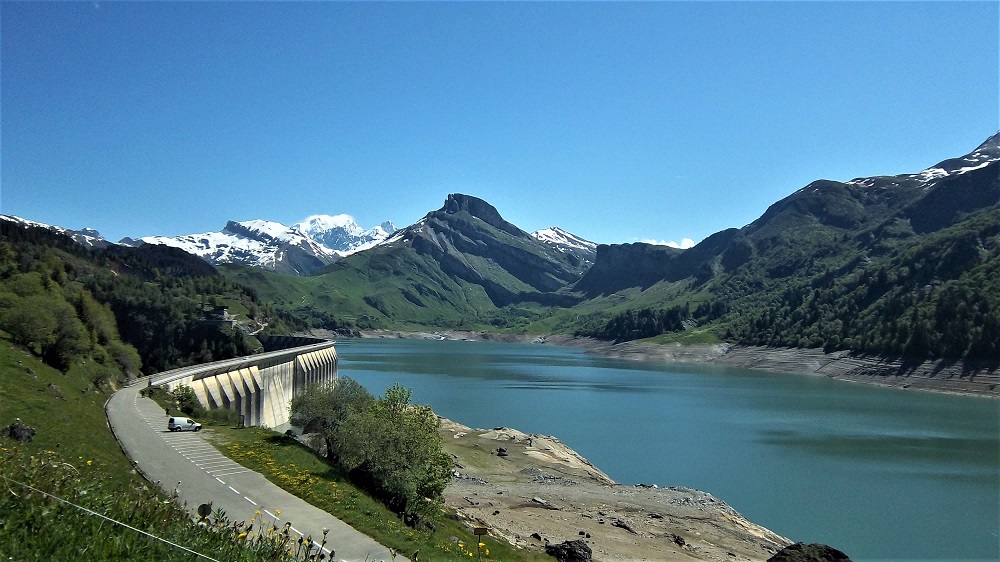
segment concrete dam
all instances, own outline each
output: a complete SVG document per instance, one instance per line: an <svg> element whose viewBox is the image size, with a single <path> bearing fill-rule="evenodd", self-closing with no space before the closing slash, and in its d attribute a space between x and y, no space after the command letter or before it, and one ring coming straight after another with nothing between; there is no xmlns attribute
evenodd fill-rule
<svg viewBox="0 0 1000 562"><path fill-rule="evenodd" d="M279 427L289 422L291 400L308 385L335 381L338 377L337 356L333 341L308 338L276 336L260 336L265 352L245 357L202 364L163 372L151 377L150 385L164 385L170 392L182 385L191 387L203 406L210 409L223 408L238 412L247 426Z"/></svg>

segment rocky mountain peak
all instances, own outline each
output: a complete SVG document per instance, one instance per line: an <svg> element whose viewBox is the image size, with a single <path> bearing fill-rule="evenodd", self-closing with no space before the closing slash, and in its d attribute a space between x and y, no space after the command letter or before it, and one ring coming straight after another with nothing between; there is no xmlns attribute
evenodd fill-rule
<svg viewBox="0 0 1000 562"><path fill-rule="evenodd" d="M448 214L453 214L464 211L488 224L493 227L515 235L526 235L523 231L502 218L497 209L485 201L476 197L462 194L449 194L441 211Z"/></svg>

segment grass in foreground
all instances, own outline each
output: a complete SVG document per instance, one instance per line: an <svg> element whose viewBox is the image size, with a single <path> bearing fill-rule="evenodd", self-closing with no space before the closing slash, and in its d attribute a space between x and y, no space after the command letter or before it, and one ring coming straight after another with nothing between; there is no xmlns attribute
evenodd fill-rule
<svg viewBox="0 0 1000 562"><path fill-rule="evenodd" d="M192 523L188 514L170 498L164 499L162 493L136 481L122 482L106 473L101 465L90 459L66 459L53 450L30 455L5 439L0 449L0 482L4 492L0 497L0 551L11 560L84 560L93 561L148 560L184 562L199 559L211 559L230 562L279 562L305 559L295 555L296 543L280 529L257 534L243 524L227 520L221 512L215 513L197 526ZM108 519L127 523L132 529L114 523ZM99 517L80 508L91 510L104 516Z"/></svg>
<svg viewBox="0 0 1000 562"><path fill-rule="evenodd" d="M58 451L65 459L84 458L100 465L105 472L124 481L130 480L131 465L107 428L107 420L103 407L109 395L97 389L86 378L63 373L43 363L36 357L19 347L0 338L0 426L8 426L18 417L26 425L37 430L30 443L19 443L17 447L29 455L48 450ZM4 441L3 446L10 448L12 441Z"/></svg>
<svg viewBox="0 0 1000 562"><path fill-rule="evenodd" d="M478 559L481 550L483 560L538 562L552 559L542 554L516 548L502 541L489 537L482 537L483 547L479 550L477 539L467 525L445 510L431 521L435 530L418 530L407 526L392 512L350 483L344 474L295 440L265 429L255 428L239 430L214 427L206 436L223 454L258 472L287 491L332 514L391 549L411 558L413 552L418 551L420 561L443 562ZM330 537L330 548L336 549L336 537Z"/></svg>
<svg viewBox="0 0 1000 562"><path fill-rule="evenodd" d="M295 556L296 544L281 535L281 528L259 539L258 533L248 530L217 512L203 522L203 529L195 525L184 509L138 475L108 429L104 406L109 395L85 378L51 368L26 351L0 337L0 426L8 426L17 419L37 432L29 443L0 436L0 555L5 560L84 560L96 562L127 560L188 561L200 559L190 551L228 562L281 562L304 559ZM81 509L82 507L178 545L172 546ZM81 507L74 507L56 497Z"/></svg>

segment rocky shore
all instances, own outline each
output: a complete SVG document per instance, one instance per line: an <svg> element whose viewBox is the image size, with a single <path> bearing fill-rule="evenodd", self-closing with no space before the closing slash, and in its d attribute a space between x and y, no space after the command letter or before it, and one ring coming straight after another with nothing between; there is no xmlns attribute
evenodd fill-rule
<svg viewBox="0 0 1000 562"><path fill-rule="evenodd" d="M457 511L470 527L487 527L492 536L526 548L539 550L568 541L585 541L596 561L691 560L731 561L763 561L792 542L746 519L723 501L707 493L682 487L626 486L617 483L555 437L526 434L511 428L473 429L442 418L441 432L446 450L454 459L453 479L445 491L445 504Z"/></svg>
<svg viewBox="0 0 1000 562"><path fill-rule="evenodd" d="M707 363L733 367L818 376L824 376L840 380L905 389L1000 398L1000 365L977 364L961 361L946 361L942 360L907 363L900 359L855 355L845 351L826 353L820 349L751 347L728 344L700 344L690 345L635 342L614 343L591 339L566 336L548 336L543 342L559 345L582 347L591 352L611 357L638 360L683 363Z"/></svg>
<svg viewBox="0 0 1000 562"><path fill-rule="evenodd" d="M373 331L364 333L363 337L387 337L437 339L457 339L473 341L501 341L558 345L584 348L587 352L623 359L675 363L703 363L787 373L829 377L840 380L904 389L1000 398L1000 364L979 364L962 361L939 360L909 363L897 358L855 355L845 351L827 353L820 349L752 347L729 344L666 344L643 342L616 343L589 338L564 335L528 336L460 331L418 332Z"/></svg>

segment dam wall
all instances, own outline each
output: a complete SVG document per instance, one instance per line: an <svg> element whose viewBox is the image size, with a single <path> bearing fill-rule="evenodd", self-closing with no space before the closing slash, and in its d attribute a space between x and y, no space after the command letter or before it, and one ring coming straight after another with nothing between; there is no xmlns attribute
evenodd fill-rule
<svg viewBox="0 0 1000 562"><path fill-rule="evenodd" d="M210 409L223 408L237 412L242 416L246 425L270 427L277 427L289 422L291 400L309 385L335 381L338 377L337 356L333 341L310 340L316 343L280 349L255 355L209 363L167 371L153 376L150 384L163 385L171 391L182 385L191 387L203 406Z"/></svg>

